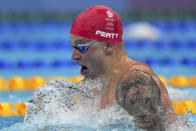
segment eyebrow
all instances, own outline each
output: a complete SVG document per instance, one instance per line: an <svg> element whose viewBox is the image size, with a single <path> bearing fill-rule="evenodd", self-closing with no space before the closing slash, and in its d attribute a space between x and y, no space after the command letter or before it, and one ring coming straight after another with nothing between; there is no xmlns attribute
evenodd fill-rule
<svg viewBox="0 0 196 131"><path fill-rule="evenodd" d="M80 39L76 40L72 43L83 44L84 44L88 42L90 40L84 39Z"/></svg>
<svg viewBox="0 0 196 131"><path fill-rule="evenodd" d="M80 44L84 42L83 40L76 40L72 43L76 43Z"/></svg>

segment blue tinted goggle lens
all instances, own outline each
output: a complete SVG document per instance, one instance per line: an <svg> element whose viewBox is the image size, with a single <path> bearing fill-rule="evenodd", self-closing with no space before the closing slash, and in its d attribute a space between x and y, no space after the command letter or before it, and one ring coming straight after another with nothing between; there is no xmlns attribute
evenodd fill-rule
<svg viewBox="0 0 196 131"><path fill-rule="evenodd" d="M88 50L89 46L90 46L96 42L98 40L94 40L92 41L87 43L83 45L80 45L76 43L72 43L72 47L77 49L78 50L82 53L84 53Z"/></svg>
<svg viewBox="0 0 196 131"><path fill-rule="evenodd" d="M86 50L86 46L85 46L80 45L76 47L80 52L85 53L87 49Z"/></svg>

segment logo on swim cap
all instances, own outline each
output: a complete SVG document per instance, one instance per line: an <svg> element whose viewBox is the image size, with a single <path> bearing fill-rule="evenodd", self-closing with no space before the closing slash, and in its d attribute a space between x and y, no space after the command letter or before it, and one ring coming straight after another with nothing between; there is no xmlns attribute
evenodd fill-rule
<svg viewBox="0 0 196 131"><path fill-rule="evenodd" d="M113 13L109 11L106 12L109 18L113 17Z"/></svg>
<svg viewBox="0 0 196 131"><path fill-rule="evenodd" d="M106 24L108 25L106 26L113 27L114 25L114 23L110 22Z"/></svg>

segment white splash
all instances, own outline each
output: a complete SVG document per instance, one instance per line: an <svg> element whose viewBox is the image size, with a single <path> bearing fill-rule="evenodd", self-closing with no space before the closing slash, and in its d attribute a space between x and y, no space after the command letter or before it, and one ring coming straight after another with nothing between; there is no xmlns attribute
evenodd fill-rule
<svg viewBox="0 0 196 131"><path fill-rule="evenodd" d="M132 120L132 117L123 109L119 105L115 104L111 107L100 111L99 107L100 97L93 94L94 90L105 90L101 87L103 87L104 82L100 79L94 80L88 80L80 82L69 82L65 80L61 80L59 81L55 80L47 83L45 87L40 87L34 92L33 99L28 105L28 111L26 116L25 116L23 129L29 129L29 126L33 126L33 129L50 130L56 130L58 127L58 130L80 130L78 131L85 130L109 130L130 129L139 130L136 125Z"/></svg>
<svg viewBox="0 0 196 131"><path fill-rule="evenodd" d="M46 130L47 131L62 131L66 130L73 131L112 131L110 130L117 131L121 130L132 131L130 130L138 131L142 130L137 127L132 118L126 111L116 104L106 109L100 110L99 111L98 106L100 101L99 97L93 94L94 89L103 90L103 82L100 78L99 80L91 80L80 82L69 82L65 80L56 81L56 80L47 83L45 87L40 87L34 92L33 99L29 104L28 107L29 108L23 124L18 123L7 128L4 128L3 131L17 130L24 131ZM196 131L196 124L186 124L187 121L191 115L191 113L189 113L172 125L166 129L169 131ZM180 91L172 88L168 88L169 95L172 96L172 100L179 100L178 95L176 95L175 91L181 92ZM182 92L181 97L186 95Z"/></svg>
<svg viewBox="0 0 196 131"><path fill-rule="evenodd" d="M188 100L191 100L196 101L196 96L192 96L189 94L177 88L174 88L170 86L167 86L167 89L170 97L172 101Z"/></svg>
<svg viewBox="0 0 196 131"><path fill-rule="evenodd" d="M196 124L194 123L195 124L191 123L187 123L187 122L190 118L192 115L192 111L190 111L192 110L188 111L188 113L179 119L178 120L178 121L167 128L168 131L196 131ZM196 96L191 96L190 94L186 93L181 90L177 88L174 88L170 86L167 86L167 89L170 97L172 101L188 100L196 100Z"/></svg>

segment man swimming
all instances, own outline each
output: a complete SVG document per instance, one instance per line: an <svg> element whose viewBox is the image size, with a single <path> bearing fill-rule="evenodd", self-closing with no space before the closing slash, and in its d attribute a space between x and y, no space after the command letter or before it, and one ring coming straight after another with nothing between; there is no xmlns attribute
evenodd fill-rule
<svg viewBox="0 0 196 131"><path fill-rule="evenodd" d="M100 108L102 109L113 105L115 102L122 106L128 113L134 117L134 119L139 127L148 130L165 130L165 126L173 123L178 119L172 108L172 103L168 95L166 88L148 65L139 61L129 58L125 50L123 41L122 40L123 28L121 20L119 16L116 12L109 8L105 6L101 5L96 5L86 10L77 16L73 24L70 32L70 36L71 44L73 48L72 59L76 61L81 67L81 73L85 78L85 80L90 79L95 79L99 77L105 80L107 84L106 84L102 93Z"/></svg>

